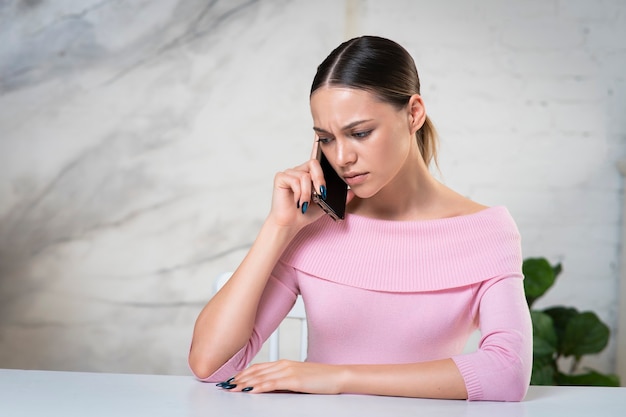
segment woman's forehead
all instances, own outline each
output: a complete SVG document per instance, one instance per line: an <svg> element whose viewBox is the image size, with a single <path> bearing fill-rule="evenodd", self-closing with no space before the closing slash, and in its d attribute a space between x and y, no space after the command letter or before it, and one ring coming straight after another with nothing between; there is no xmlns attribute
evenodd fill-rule
<svg viewBox="0 0 626 417"><path fill-rule="evenodd" d="M346 87L333 87L319 88L311 97L311 110L316 129L326 130L331 127L344 129L352 127L357 121L361 122L366 121L383 119L396 113L396 109L389 104L381 101L372 93L365 90Z"/></svg>

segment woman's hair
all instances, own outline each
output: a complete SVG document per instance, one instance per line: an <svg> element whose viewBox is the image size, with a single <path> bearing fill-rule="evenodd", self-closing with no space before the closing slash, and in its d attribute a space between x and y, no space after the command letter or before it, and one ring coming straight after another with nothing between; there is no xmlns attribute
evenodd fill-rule
<svg viewBox="0 0 626 417"><path fill-rule="evenodd" d="M411 96L420 93L420 83L417 70L414 61L410 55L402 46L388 39L374 36L362 36L346 41L340 45L319 65L311 87L311 95L319 88L325 86L340 86L364 90L374 94L378 99L400 109L407 105ZM423 159L427 166L433 159L437 164L437 132L427 115L424 124L416 133L416 139Z"/></svg>

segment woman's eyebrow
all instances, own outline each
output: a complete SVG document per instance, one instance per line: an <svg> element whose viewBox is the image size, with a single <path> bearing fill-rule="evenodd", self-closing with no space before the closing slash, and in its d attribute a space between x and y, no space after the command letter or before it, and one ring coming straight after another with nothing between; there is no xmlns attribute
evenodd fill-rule
<svg viewBox="0 0 626 417"><path fill-rule="evenodd" d="M344 130L348 130L353 128L363 123L369 122L370 121L374 119L366 119L364 120L358 120L350 123L346 125L341 129ZM329 134L331 133L321 128L313 126L313 130L319 133L322 133Z"/></svg>

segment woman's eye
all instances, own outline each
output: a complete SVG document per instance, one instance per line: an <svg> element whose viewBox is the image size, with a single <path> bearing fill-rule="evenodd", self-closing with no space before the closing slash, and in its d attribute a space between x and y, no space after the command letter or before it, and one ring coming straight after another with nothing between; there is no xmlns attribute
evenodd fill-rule
<svg viewBox="0 0 626 417"><path fill-rule="evenodd" d="M333 139L329 138L319 137L318 142L323 143L321 144L326 144L330 142Z"/></svg>
<svg viewBox="0 0 626 417"><path fill-rule="evenodd" d="M360 138L364 138L370 135L372 131L373 130L367 130L369 131L358 132L352 133L353 137Z"/></svg>

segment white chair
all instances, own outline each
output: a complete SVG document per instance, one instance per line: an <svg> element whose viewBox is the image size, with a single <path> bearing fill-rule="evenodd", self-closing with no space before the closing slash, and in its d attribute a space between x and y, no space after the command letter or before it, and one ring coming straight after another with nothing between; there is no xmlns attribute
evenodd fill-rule
<svg viewBox="0 0 626 417"><path fill-rule="evenodd" d="M298 319L300 322L301 333L300 352L300 360L304 361L307 355L308 333L304 304L301 296L298 296L296 302L291 310L287 315L286 318ZM269 361L275 361L279 359L279 327L272 334L268 340L269 356ZM218 292L232 275L232 272L226 272L219 275L216 280L214 293Z"/></svg>

